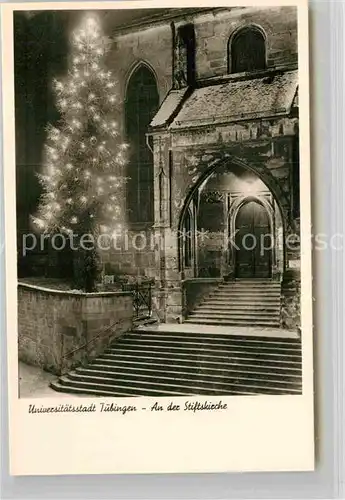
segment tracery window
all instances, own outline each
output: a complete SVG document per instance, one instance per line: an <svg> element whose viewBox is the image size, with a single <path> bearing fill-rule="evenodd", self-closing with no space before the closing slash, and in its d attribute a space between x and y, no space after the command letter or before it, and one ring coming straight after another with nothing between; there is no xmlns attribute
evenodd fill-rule
<svg viewBox="0 0 345 500"><path fill-rule="evenodd" d="M128 218L130 223L147 223L152 224L154 220L154 198L153 175L153 159L152 154L146 142L146 134L151 121L158 109L159 99L157 85L155 77L152 71L146 65L142 64L132 74L127 87L125 106L126 134L130 149L130 153L128 169L127 196L127 202Z"/></svg>

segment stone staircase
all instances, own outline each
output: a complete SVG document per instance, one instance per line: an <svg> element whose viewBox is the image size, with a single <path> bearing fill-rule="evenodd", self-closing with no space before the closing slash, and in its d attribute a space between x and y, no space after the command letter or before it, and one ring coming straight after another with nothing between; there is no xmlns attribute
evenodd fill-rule
<svg viewBox="0 0 345 500"><path fill-rule="evenodd" d="M83 395L112 396L146 396L221 395L289 394L301 394L302 387L301 344L299 339L260 337L238 335L173 332L172 333L153 331L147 327L127 334L113 344L101 355L84 367L79 367L50 384L57 391Z"/></svg>
<svg viewBox="0 0 345 500"><path fill-rule="evenodd" d="M192 311L186 320L187 323L242 326L275 327L280 327L281 289L281 283L266 279L256 279L248 280L244 279L235 281L223 282Z"/></svg>

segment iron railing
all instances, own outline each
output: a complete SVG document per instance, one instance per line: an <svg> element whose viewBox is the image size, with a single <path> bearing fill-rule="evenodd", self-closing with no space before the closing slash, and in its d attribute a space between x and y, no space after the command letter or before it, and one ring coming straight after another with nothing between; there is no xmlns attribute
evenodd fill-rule
<svg viewBox="0 0 345 500"><path fill-rule="evenodd" d="M114 334L114 330L120 325L121 325L122 321L121 320L113 323L101 329L99 333L95 336L81 345L67 352L64 352L65 346L65 339L66 335L62 334L61 339L61 352L60 359L59 376L63 375L68 372L74 367L74 363L72 361L72 365L67 367L65 371L65 363L66 365L67 360L73 358L74 354L81 351L86 351L85 358L83 361L78 361L79 365L89 361L88 347L101 338L110 337Z"/></svg>
<svg viewBox="0 0 345 500"><path fill-rule="evenodd" d="M123 284L122 286L122 290L131 292L133 295L133 303L134 309L135 319L149 318L152 314L152 291L153 281L148 281L143 283Z"/></svg>

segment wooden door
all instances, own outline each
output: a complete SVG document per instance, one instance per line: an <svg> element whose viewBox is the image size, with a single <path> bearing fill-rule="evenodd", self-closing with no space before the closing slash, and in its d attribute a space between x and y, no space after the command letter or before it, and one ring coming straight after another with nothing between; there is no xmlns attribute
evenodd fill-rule
<svg viewBox="0 0 345 500"><path fill-rule="evenodd" d="M235 239L236 245L236 278L267 278L271 277L272 248L268 248L271 238L271 232L268 215L265 209L261 204L254 201L250 201L242 206L238 212L236 219L236 235Z"/></svg>

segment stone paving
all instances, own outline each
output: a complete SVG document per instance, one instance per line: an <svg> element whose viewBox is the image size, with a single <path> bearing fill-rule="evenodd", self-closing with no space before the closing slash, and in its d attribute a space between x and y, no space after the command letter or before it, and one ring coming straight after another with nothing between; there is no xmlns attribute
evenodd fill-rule
<svg viewBox="0 0 345 500"><path fill-rule="evenodd" d="M295 331L278 328L260 327L243 327L233 326L207 325L186 323L180 324L173 324L159 323L161 324L150 325L146 325L142 327L147 331L163 333L163 332L170 333L180 333L215 334L245 336L279 338L292 339L299 339L299 334ZM139 331L141 327L138 327Z"/></svg>
<svg viewBox="0 0 345 500"><path fill-rule="evenodd" d="M72 397L76 397L72 395L59 393L49 387L50 381L58 379L55 375L44 371L38 367L28 365L22 362L19 362L19 398L51 398Z"/></svg>

